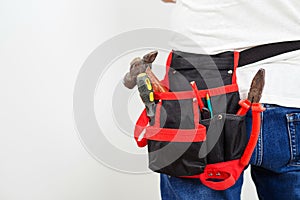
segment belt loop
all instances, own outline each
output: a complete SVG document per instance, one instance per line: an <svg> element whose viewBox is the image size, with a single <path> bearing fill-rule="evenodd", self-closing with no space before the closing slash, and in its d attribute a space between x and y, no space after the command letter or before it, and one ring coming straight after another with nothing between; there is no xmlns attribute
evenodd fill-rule
<svg viewBox="0 0 300 200"><path fill-rule="evenodd" d="M240 53L236 51L234 51L234 67L232 79L232 84L236 84L236 70L238 66L239 62L239 57Z"/></svg>

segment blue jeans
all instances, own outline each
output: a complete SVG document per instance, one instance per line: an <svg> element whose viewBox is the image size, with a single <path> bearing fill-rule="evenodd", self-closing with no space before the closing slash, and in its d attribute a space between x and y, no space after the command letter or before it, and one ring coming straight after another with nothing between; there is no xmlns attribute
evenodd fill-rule
<svg viewBox="0 0 300 200"><path fill-rule="evenodd" d="M262 114L262 124L261 131L258 142L251 159L251 175L256 187L259 198L269 200L293 200L300 199L300 109L282 107L275 105L265 104L266 110ZM165 175L161 175L161 194L162 200L204 200L217 199L236 200L240 199L240 195L243 182L243 174L239 179L234 186L224 191L215 191L201 184L200 180L196 179L187 179L172 177ZM247 132L250 133L251 129L251 112L248 112L247 119Z"/></svg>

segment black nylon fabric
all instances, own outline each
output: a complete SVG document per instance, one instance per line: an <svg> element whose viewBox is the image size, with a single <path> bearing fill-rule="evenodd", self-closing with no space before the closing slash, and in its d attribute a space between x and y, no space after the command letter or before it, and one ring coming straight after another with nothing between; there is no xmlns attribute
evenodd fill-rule
<svg viewBox="0 0 300 200"><path fill-rule="evenodd" d="M191 90L190 83L191 81L195 81L197 85L199 90L218 87L225 85L230 85L232 82L232 74L227 72L231 70L233 73L234 67L233 60L234 56L233 52L227 52L210 56L206 55L196 54L174 51L173 53L171 66L168 76L169 76L170 90L173 91L184 91Z"/></svg>
<svg viewBox="0 0 300 200"><path fill-rule="evenodd" d="M211 101L214 113L213 119L200 119L199 123L207 127L207 138L205 142L168 142L148 140L149 164L149 168L157 172L168 174L174 176L189 176L202 173L207 163L216 163L239 158L242 154L246 145L247 140L245 128L244 118L234 115L239 109L238 101L240 100L238 92L235 92L211 97ZM168 74L170 91L174 92L183 91L192 91L190 84L191 81L195 81L199 90L203 90L209 88L214 88L232 84L232 79L234 67L233 61L234 57L233 52L227 52L211 56L194 54L174 51L170 68ZM195 129L194 121L193 102L192 98L183 100L163 100L161 109L160 124L160 128L185 129ZM207 108L205 99L202 100Z"/></svg>
<svg viewBox="0 0 300 200"><path fill-rule="evenodd" d="M185 142L162 142L158 141L148 140L148 146L149 168L154 171L161 173L167 174L173 176L189 176L202 173L206 164L206 158L199 158L199 150L204 142L191 142L193 143Z"/></svg>

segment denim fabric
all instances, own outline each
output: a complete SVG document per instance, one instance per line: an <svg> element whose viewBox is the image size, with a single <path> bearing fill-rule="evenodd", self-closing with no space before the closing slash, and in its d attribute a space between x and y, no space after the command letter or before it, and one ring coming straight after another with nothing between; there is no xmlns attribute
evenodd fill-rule
<svg viewBox="0 0 300 200"><path fill-rule="evenodd" d="M262 113L262 129L257 146L252 156L250 163L252 164L251 171L252 178L256 186L259 198L262 199L283 200L281 199L293 200L300 199L300 109L280 107L280 106L265 104L266 111ZM247 121L251 121L251 116L249 113ZM250 130L250 124L247 124L247 129Z"/></svg>
<svg viewBox="0 0 300 200"><path fill-rule="evenodd" d="M204 200L227 199L238 200L239 198L243 179L242 175L236 184L229 189L222 191L215 191L205 186L201 183L199 179L186 179L173 177L161 174L161 195L163 200L197 200L206 199Z"/></svg>
<svg viewBox="0 0 300 200"><path fill-rule="evenodd" d="M265 200L300 200L300 109L282 107L275 105L264 104L266 111L262 113L262 124L261 131L258 142L251 159L251 172L252 178L256 186L259 198ZM161 175L161 194L162 200L194 200L192 199L203 200L213 199L222 200L239 200L243 179L242 175L234 186L224 191L214 191L201 184L200 180L194 179L186 179L171 177L165 175ZM251 131L251 112L248 112L246 119L247 121L247 129L248 135Z"/></svg>

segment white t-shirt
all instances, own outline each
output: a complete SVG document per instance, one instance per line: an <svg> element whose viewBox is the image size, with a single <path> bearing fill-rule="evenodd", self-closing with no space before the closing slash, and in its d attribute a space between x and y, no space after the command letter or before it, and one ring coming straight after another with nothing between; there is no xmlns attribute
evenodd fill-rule
<svg viewBox="0 0 300 200"><path fill-rule="evenodd" d="M171 40L171 44L173 49L187 52L196 53L215 54L226 51L238 51L253 47L262 44L284 41L300 40L300 0L177 0L177 1L172 17L172 28L177 32L187 37L188 41L183 37L174 36ZM277 104L282 106L293 107L300 107L300 70L300 50L298 50L261 61L238 69L237 72L237 79L240 90L241 98L246 98L252 78L260 67L266 69L266 82L261 101L263 103Z"/></svg>

